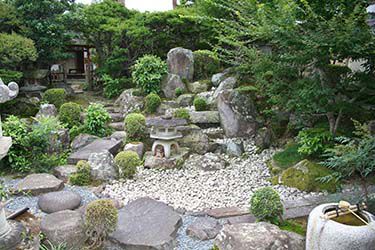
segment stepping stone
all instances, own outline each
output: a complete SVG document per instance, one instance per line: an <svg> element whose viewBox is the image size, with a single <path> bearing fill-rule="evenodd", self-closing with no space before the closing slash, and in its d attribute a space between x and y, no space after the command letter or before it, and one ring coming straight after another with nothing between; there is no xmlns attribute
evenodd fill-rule
<svg viewBox="0 0 375 250"><path fill-rule="evenodd" d="M254 223L256 222L256 218L251 214L247 215L244 215L240 216L230 217L226 219L225 224L232 224L249 223Z"/></svg>
<svg viewBox="0 0 375 250"><path fill-rule="evenodd" d="M115 140L101 139L97 139L88 145L73 153L69 156L68 160L68 164L71 164L75 165L78 161L82 160L86 160L87 161L89 157L92 153L99 153L103 151L107 150L114 155L119 151L122 145L122 141Z"/></svg>
<svg viewBox="0 0 375 250"><path fill-rule="evenodd" d="M187 228L186 233L188 235L194 238L201 240L207 240L215 238L220 231L222 227L218 221L214 219L210 218L199 218Z"/></svg>
<svg viewBox="0 0 375 250"><path fill-rule="evenodd" d="M74 165L62 165L64 166L59 166L54 168L54 173L53 171L54 176L55 176L59 179L66 183L67 182L68 182L70 176L75 173L77 172L77 167Z"/></svg>
<svg viewBox="0 0 375 250"><path fill-rule="evenodd" d="M246 210L241 209L237 207L230 207L226 208L219 208L208 210L207 213L208 215L217 219L225 218L230 217L245 215L249 214L250 212Z"/></svg>
<svg viewBox="0 0 375 250"><path fill-rule="evenodd" d="M124 129L124 122L112 122L114 123L110 123L109 126L110 127L117 131L123 131Z"/></svg>
<svg viewBox="0 0 375 250"><path fill-rule="evenodd" d="M108 249L122 249L143 250L148 249L171 250L175 249L176 245L176 237L178 229L182 224L182 220L179 214L172 208L164 203L153 200L149 198L140 198L130 203L120 210L119 211L119 219L116 231L111 235Z"/></svg>
<svg viewBox="0 0 375 250"><path fill-rule="evenodd" d="M84 224L81 213L76 211L64 210L66 211L62 211L50 214L42 218L41 225L41 231L53 245L66 244L66 249L79 249L83 246L86 239Z"/></svg>
<svg viewBox="0 0 375 250"><path fill-rule="evenodd" d="M81 196L71 191L60 191L58 192L53 192L45 194L39 197L38 204L39 207L43 212L48 213L53 213L65 210L73 210L79 207L82 199Z"/></svg>
<svg viewBox="0 0 375 250"><path fill-rule="evenodd" d="M54 176L50 174L32 174L27 176L13 187L13 191L16 193L25 193L33 195L38 195L42 194L61 190L64 186L64 182L58 179Z"/></svg>

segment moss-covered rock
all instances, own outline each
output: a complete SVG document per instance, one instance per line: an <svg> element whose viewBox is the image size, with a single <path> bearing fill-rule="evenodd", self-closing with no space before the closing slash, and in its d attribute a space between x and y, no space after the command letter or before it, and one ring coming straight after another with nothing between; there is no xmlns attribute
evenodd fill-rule
<svg viewBox="0 0 375 250"><path fill-rule="evenodd" d="M317 179L331 174L330 170L318 164L305 159L298 163L294 166L287 169L282 172L281 177L281 183L286 186L298 188L299 190L311 192L312 191L321 191L325 190L331 192L335 192L337 188L336 182L332 180L326 183L322 183Z"/></svg>

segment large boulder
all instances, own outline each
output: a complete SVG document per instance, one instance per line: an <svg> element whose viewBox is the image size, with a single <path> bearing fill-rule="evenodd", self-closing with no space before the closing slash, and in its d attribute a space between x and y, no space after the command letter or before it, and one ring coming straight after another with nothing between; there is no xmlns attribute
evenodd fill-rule
<svg viewBox="0 0 375 250"><path fill-rule="evenodd" d="M224 73L216 73L218 74L214 74L211 79L212 85L215 87L219 86L221 82L225 77L226 74Z"/></svg>
<svg viewBox="0 0 375 250"><path fill-rule="evenodd" d="M198 167L205 171L213 171L222 169L226 168L229 164L224 158L217 154L211 153L207 153L203 155L201 155L195 154L190 156L190 157L186 162L185 164L194 167Z"/></svg>
<svg viewBox="0 0 375 250"><path fill-rule="evenodd" d="M174 209L163 203L147 198L140 198L130 203L120 210L119 211L119 218L116 231L110 236L107 249L120 249L143 250L149 250L153 249L158 250L173 250L176 246L176 238L177 232L182 223L181 217Z"/></svg>
<svg viewBox="0 0 375 250"><path fill-rule="evenodd" d="M119 107L122 114L125 116L130 113L137 111L143 110L144 105L143 98L142 96L135 96L133 92L137 89L128 89L122 92L122 93L117 99L114 104L114 105Z"/></svg>
<svg viewBox="0 0 375 250"><path fill-rule="evenodd" d="M64 186L64 182L58 179L54 176L49 174L30 174L23 179L19 182L13 187L13 191L17 193L27 193L33 195L39 195L45 193L61 190Z"/></svg>
<svg viewBox="0 0 375 250"><path fill-rule="evenodd" d="M258 127L258 114L255 106L252 100L250 95L245 94L235 90L223 90L218 97L218 102L217 104L220 117L221 126L224 130L227 137L246 137L251 136L255 134Z"/></svg>
<svg viewBox="0 0 375 250"><path fill-rule="evenodd" d="M74 152L86 146L91 143L97 139L98 139L98 137L93 135L85 134L79 134L79 135L75 137L71 144L71 148L73 152Z"/></svg>
<svg viewBox="0 0 375 250"><path fill-rule="evenodd" d="M225 225L219 234L215 239L214 243L218 248L220 250L270 250L268 249L277 250L305 250L305 241L303 237L295 233L281 230L277 226L263 222L258 223L244 223L229 225Z"/></svg>
<svg viewBox="0 0 375 250"><path fill-rule="evenodd" d="M244 146L242 142L229 141L226 145L226 153L231 156L241 157L241 156L244 152Z"/></svg>
<svg viewBox="0 0 375 250"><path fill-rule="evenodd" d="M49 141L47 151L52 154L53 153L60 153L66 150L70 147L70 137L69 130L67 129L61 129L57 131L50 134L49 137Z"/></svg>
<svg viewBox="0 0 375 250"><path fill-rule="evenodd" d="M80 212L76 211L64 210L66 211L62 211L50 214L42 218L41 225L41 231L46 237L53 245L57 245L64 244L67 249L79 249L83 248L86 238L84 223Z"/></svg>
<svg viewBox="0 0 375 250"><path fill-rule="evenodd" d="M40 107L40 109L36 116L36 118L47 117L56 117L58 113L57 108L52 104L42 104Z"/></svg>
<svg viewBox="0 0 375 250"><path fill-rule="evenodd" d="M260 128L257 132L255 139L255 145L262 150L270 147L272 143L272 136L273 138L272 130L266 127Z"/></svg>
<svg viewBox="0 0 375 250"><path fill-rule="evenodd" d="M95 180L107 181L115 179L118 177L118 172L115 166L114 159L113 155L108 151L107 150L103 150L102 152L90 154L88 161L91 171L91 177Z"/></svg>
<svg viewBox="0 0 375 250"><path fill-rule="evenodd" d="M77 167L74 165L61 165L63 166L58 166L54 168L53 175L64 182L68 182L70 176L75 173L77 172Z"/></svg>
<svg viewBox="0 0 375 250"><path fill-rule="evenodd" d="M335 181L331 181L322 183L317 179L319 178L327 176L332 174L332 171L323 166L308 160L303 160L294 166L287 169L282 172L280 180L282 184L290 187L294 187L299 189L299 190L311 192L312 191L322 191L324 190L332 192L336 191L336 185Z"/></svg>
<svg viewBox="0 0 375 250"><path fill-rule="evenodd" d="M215 91L213 95L213 98L216 100L221 93L226 90L230 90L235 88L237 85L237 79L234 77L228 77L220 83L220 84Z"/></svg>
<svg viewBox="0 0 375 250"><path fill-rule="evenodd" d="M45 194L39 197L38 204L39 207L43 212L48 213L53 213L65 210L73 210L79 207L82 199L80 195L71 191L59 191L57 192L53 192Z"/></svg>
<svg viewBox="0 0 375 250"><path fill-rule="evenodd" d="M175 98L176 96L176 89L179 88L183 90L184 91L186 91L186 87L180 76L175 74L168 74L167 77L166 77L163 79L161 87L165 97L170 98Z"/></svg>
<svg viewBox="0 0 375 250"><path fill-rule="evenodd" d="M181 77L181 79L185 79L189 81L193 80L194 72L194 59L193 52L190 50L182 48L178 47L180 48L175 48L170 50L167 55L167 61L169 73L177 75Z"/></svg>
<svg viewBox="0 0 375 250"><path fill-rule="evenodd" d="M184 95L180 95L177 99L177 102L180 107L188 107L192 105L193 104L194 96L193 94L182 94Z"/></svg>
<svg viewBox="0 0 375 250"><path fill-rule="evenodd" d="M181 146L189 148L192 153L204 154L208 152L209 148L209 139L207 135L200 129L199 128L197 129L193 129L186 134L185 133L182 139L181 137L180 142L179 142Z"/></svg>
<svg viewBox="0 0 375 250"><path fill-rule="evenodd" d="M139 158L141 159L143 158L144 150L144 144L141 142L131 142L133 143L129 143L125 145L124 150L125 151L132 151L138 154Z"/></svg>

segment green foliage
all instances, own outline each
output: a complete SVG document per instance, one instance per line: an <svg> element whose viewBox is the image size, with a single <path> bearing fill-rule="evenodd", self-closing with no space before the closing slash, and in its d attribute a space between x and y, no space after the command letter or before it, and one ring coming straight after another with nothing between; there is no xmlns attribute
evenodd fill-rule
<svg viewBox="0 0 375 250"><path fill-rule="evenodd" d="M279 226L281 230L283 230L296 233L302 236L306 236L306 228L301 225L298 221L291 220L287 220L287 221L282 222Z"/></svg>
<svg viewBox="0 0 375 250"><path fill-rule="evenodd" d="M21 24L21 22L18 17L16 8L12 5L1 0L0 5L0 20L1 20L0 24L0 28L1 32L9 33L14 32L18 32L20 28Z"/></svg>
<svg viewBox="0 0 375 250"><path fill-rule="evenodd" d="M367 200L368 212L372 213L370 214L375 214L375 195L373 194L371 194L368 198Z"/></svg>
<svg viewBox="0 0 375 250"><path fill-rule="evenodd" d="M216 54L214 52L207 50L199 50L193 52L194 56L194 79L199 80L206 79L210 78L213 74L218 73L220 70L220 61Z"/></svg>
<svg viewBox="0 0 375 250"><path fill-rule="evenodd" d="M73 128L74 126L78 126L81 124L80 120L81 116L80 115L82 108L79 104L72 102L67 102L69 103L65 103L60 107L59 114L59 119L62 123L67 125L68 128Z"/></svg>
<svg viewBox="0 0 375 250"><path fill-rule="evenodd" d="M0 182L0 202L2 202L6 200L9 196L9 194L2 182Z"/></svg>
<svg viewBox="0 0 375 250"><path fill-rule="evenodd" d="M113 201L111 200L97 200L88 204L85 215L85 225L87 234L89 237L90 243L94 250L97 247L101 247L102 243L106 240L109 235L114 232L117 226L118 220L118 211Z"/></svg>
<svg viewBox="0 0 375 250"><path fill-rule="evenodd" d="M48 103L51 104L55 105L55 106L58 110L61 106L61 105L65 103L67 94L65 90L66 89L58 88L51 88L53 89L49 89L43 93L43 101Z"/></svg>
<svg viewBox="0 0 375 250"><path fill-rule="evenodd" d="M101 137L105 136L107 135L109 131L107 125L111 118L109 114L105 108L102 104L92 104L87 108L86 112L86 116L84 124L85 129L87 133Z"/></svg>
<svg viewBox="0 0 375 250"><path fill-rule="evenodd" d="M0 77L3 81L4 83L8 83L13 81L15 82L19 82L23 75L21 72L9 70L4 69L0 69Z"/></svg>
<svg viewBox="0 0 375 250"><path fill-rule="evenodd" d="M300 190L309 192L316 191L321 191L325 190L329 192L335 192L339 183L334 180L320 181L320 179L333 173L331 171L323 166L307 160L303 160L296 165L285 170L281 175L281 180L284 185L297 188Z"/></svg>
<svg viewBox="0 0 375 250"><path fill-rule="evenodd" d="M131 79L121 78L114 79L110 76L108 74L104 74L102 77L104 87L103 92L104 96L109 99L117 97L121 94L125 87L129 87L131 86L130 81L131 83Z"/></svg>
<svg viewBox="0 0 375 250"><path fill-rule="evenodd" d="M121 178L131 178L135 175L137 170L137 166L141 166L141 161L137 153L132 151L124 151L116 155L115 159L115 163L119 170Z"/></svg>
<svg viewBox="0 0 375 250"><path fill-rule="evenodd" d="M263 221L268 221L274 224L279 224L279 219L283 213L283 205L281 202L279 194L275 190L270 187L264 187L266 188L261 188L256 191L253 195L250 202L251 208L250 207L251 212L258 220Z"/></svg>
<svg viewBox="0 0 375 250"><path fill-rule="evenodd" d="M42 117L38 119L30 126L20 119L14 116L10 116L5 121L3 125L4 131L4 135L12 137L13 144L7 155L7 166L9 166L12 171L24 173L29 171L38 172L46 172L57 165L64 164L67 156L63 153L59 155L51 154L48 151L50 146L50 139L55 136L57 131L63 127L61 125L55 117Z"/></svg>
<svg viewBox="0 0 375 250"><path fill-rule="evenodd" d="M150 55L146 55L139 59L138 59L136 63L133 68L132 76L133 82L147 94L154 93L158 94L160 91L160 85L163 78L167 73L167 67L166 63L156 56Z"/></svg>
<svg viewBox="0 0 375 250"><path fill-rule="evenodd" d="M22 24L22 35L31 39L35 42L36 49L39 55L38 61L39 65L49 65L67 56L65 45L69 42L71 37L68 33L68 28L65 24L63 17L68 11L72 9L72 0L59 0L61 1L49 0L38 1L32 0L14 0L9 1L17 11L17 16Z"/></svg>
<svg viewBox="0 0 375 250"><path fill-rule="evenodd" d="M321 156L327 149L331 147L332 142L333 138L332 134L330 132L323 128L314 128L312 129L306 129L299 132L298 137L298 142L299 146L298 151L299 153L311 156Z"/></svg>
<svg viewBox="0 0 375 250"><path fill-rule="evenodd" d="M82 186L86 186L90 184L91 182L91 178L90 171L91 169L89 163L86 161L84 161L82 160L78 162L76 166L77 168L77 172L72 174L69 178L69 182L74 185Z"/></svg>
<svg viewBox="0 0 375 250"><path fill-rule="evenodd" d="M52 244L48 239L46 243L40 245L39 250L68 250L65 243L63 243L56 245Z"/></svg>
<svg viewBox="0 0 375 250"><path fill-rule="evenodd" d="M158 107L159 107L161 103L161 99L157 94L153 93L151 93L145 97L145 109L147 113L151 114L156 112Z"/></svg>
<svg viewBox="0 0 375 250"><path fill-rule="evenodd" d="M177 118L189 120L190 118L190 114L188 110L184 108L180 108L176 110L175 109L174 116L176 118Z"/></svg>
<svg viewBox="0 0 375 250"><path fill-rule="evenodd" d="M335 172L323 179L323 181L328 181L332 179L339 180L356 176L357 174L360 178L366 195L367 196L368 177L375 173L375 137L371 135L366 124L361 125L358 121L354 121L355 129L354 133L355 137L353 138L349 138L341 137L337 138L337 143L334 148L328 149L326 155L328 158L323 164Z"/></svg>
<svg viewBox="0 0 375 250"><path fill-rule="evenodd" d="M207 111L208 109L208 105L206 99L200 97L196 97L198 98L195 98L193 103L196 111Z"/></svg>
<svg viewBox="0 0 375 250"><path fill-rule="evenodd" d="M329 124L331 132L334 136L344 115L349 115L348 109L357 103L368 103L370 94L374 88L363 78L358 78L353 74L349 74L346 69L330 65L349 59L368 59L365 64L368 69L364 74L373 78L374 53L373 49L374 37L368 24L366 10L367 4L363 1L333 1L306 1L300 2L292 0L252 1L216 0L218 1L200 0L198 9L203 13L200 18L214 21L219 41L215 47L222 61L233 66L242 78L250 79L255 83L259 94L267 105L269 110L276 108L292 111L301 115L325 115Z"/></svg>
<svg viewBox="0 0 375 250"><path fill-rule="evenodd" d="M125 124L125 130L127 137L127 141L130 142L141 141L145 138L146 134L146 121L145 117L141 114L137 113L132 113L128 115L127 115L124 122Z"/></svg>
<svg viewBox="0 0 375 250"><path fill-rule="evenodd" d="M183 89L179 87L175 89L175 93L176 97L178 97L185 93L184 89Z"/></svg>
<svg viewBox="0 0 375 250"><path fill-rule="evenodd" d="M299 153L298 150L298 145L294 143L289 143L291 144L286 145L285 149L281 152L277 152L273 157L273 161L275 162L276 166L282 169L285 169L290 167L296 164L304 159L304 156Z"/></svg>
<svg viewBox="0 0 375 250"><path fill-rule="evenodd" d="M15 33L10 34L0 33L0 66L10 66L14 68L19 64L23 62L35 61L37 57L37 53L32 40L24 37Z"/></svg>

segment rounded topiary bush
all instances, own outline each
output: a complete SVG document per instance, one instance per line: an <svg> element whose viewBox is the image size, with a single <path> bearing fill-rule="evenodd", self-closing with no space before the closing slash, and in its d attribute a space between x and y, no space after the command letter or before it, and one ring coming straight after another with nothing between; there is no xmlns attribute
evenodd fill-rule
<svg viewBox="0 0 375 250"><path fill-rule="evenodd" d="M180 109L175 110L174 115L175 118L177 118L189 120L190 118L190 114L188 110L183 108L178 108Z"/></svg>
<svg viewBox="0 0 375 250"><path fill-rule="evenodd" d="M159 107L161 103L161 99L157 94L153 93L151 93L145 97L145 109L147 113L154 113L156 112L158 107Z"/></svg>
<svg viewBox="0 0 375 250"><path fill-rule="evenodd" d="M198 97L194 99L194 104L193 102L196 111L204 111L208 110L208 106L207 102L204 98Z"/></svg>
<svg viewBox="0 0 375 250"><path fill-rule="evenodd" d="M102 104L92 104L87 108L86 113L86 117L84 125L85 129L87 133L101 137L107 135L109 131L107 124L110 120L111 118L108 112Z"/></svg>
<svg viewBox="0 0 375 250"><path fill-rule="evenodd" d="M220 70L220 61L216 54L214 52L207 50L199 50L193 52L194 56L194 79L197 80L207 79L211 77L214 74L219 72Z"/></svg>
<svg viewBox="0 0 375 250"><path fill-rule="evenodd" d="M86 231L90 241L92 247L93 246L100 247L101 245L106 239L110 234L114 232L117 226L118 220L118 211L113 201L111 200L97 200L88 204L85 215L85 223Z"/></svg>
<svg viewBox="0 0 375 250"><path fill-rule="evenodd" d="M137 170L137 166L141 165L141 161L137 153L132 151L124 151L116 155L115 159L115 163L118 168L120 173L120 177L125 178L131 178L135 175Z"/></svg>
<svg viewBox="0 0 375 250"><path fill-rule="evenodd" d="M80 114L82 109L80 105L76 103L72 102L67 102L69 103L65 103L60 107L59 114L59 119L62 123L66 124L69 128L71 128L75 126L79 126L80 124Z"/></svg>
<svg viewBox="0 0 375 250"><path fill-rule="evenodd" d="M133 68L132 76L133 82L147 94L152 93L160 93L160 88L161 82L163 78L167 73L167 66L165 62L157 56L150 55L146 55L141 58L137 60Z"/></svg>
<svg viewBox="0 0 375 250"><path fill-rule="evenodd" d="M266 188L261 188L256 191L253 195L250 202L251 208L250 207L251 212L258 220L263 221L268 221L277 224L283 213L283 205L280 198L279 194L275 190L270 187L264 187Z"/></svg>
<svg viewBox="0 0 375 250"><path fill-rule="evenodd" d="M73 174L69 177L69 182L74 185L82 186L86 186L90 184L91 180L91 173L90 175L91 169L89 163L86 161L82 160L78 162L76 166L77 168L77 172Z"/></svg>
<svg viewBox="0 0 375 250"><path fill-rule="evenodd" d="M128 142L141 141L145 138L146 128L146 121L145 117L141 114L137 113L132 113L128 115L127 115L125 119L125 130Z"/></svg>
<svg viewBox="0 0 375 250"><path fill-rule="evenodd" d="M58 88L54 88L52 89L48 89L43 95L43 102L47 102L47 103L55 105L55 106L58 110L61 106L61 105L65 103L66 98L67 94L65 90L66 89Z"/></svg>

